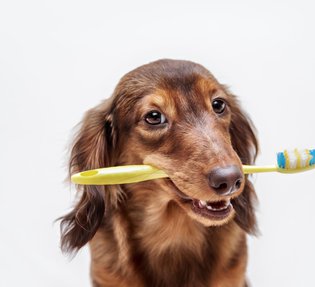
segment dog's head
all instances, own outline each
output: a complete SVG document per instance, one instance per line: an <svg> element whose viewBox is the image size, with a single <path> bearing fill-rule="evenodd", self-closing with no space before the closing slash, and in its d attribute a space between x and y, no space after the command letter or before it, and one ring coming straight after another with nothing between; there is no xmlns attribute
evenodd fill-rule
<svg viewBox="0 0 315 287"><path fill-rule="evenodd" d="M124 76L117 86L112 97L87 113L73 147L70 168L71 173L107 166L130 164L149 164L163 170L169 175L169 179L164 180L169 186L169 200L175 201L190 217L206 226L221 225L235 217L236 222L247 232L254 231L255 221L252 203L254 191L250 183L242 172L242 164L253 164L257 150L257 142L250 121L241 109L235 97L210 74L203 66L187 61L161 60L138 68ZM124 193L120 190L105 192L105 187L85 186L81 200L73 212L64 217L63 222L64 229L63 242L66 249L78 248L85 244L95 233L105 215L105 202L113 206L117 203L118 197Z"/></svg>

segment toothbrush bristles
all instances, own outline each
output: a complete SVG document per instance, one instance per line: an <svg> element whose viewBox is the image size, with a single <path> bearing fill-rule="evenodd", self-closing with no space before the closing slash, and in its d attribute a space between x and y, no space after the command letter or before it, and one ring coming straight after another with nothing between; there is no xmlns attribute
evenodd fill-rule
<svg viewBox="0 0 315 287"><path fill-rule="evenodd" d="M277 154L278 166L279 168L286 169L300 169L309 167L313 165L315 165L315 149L311 150L307 149L296 149L294 150L285 150L284 152L280 152Z"/></svg>

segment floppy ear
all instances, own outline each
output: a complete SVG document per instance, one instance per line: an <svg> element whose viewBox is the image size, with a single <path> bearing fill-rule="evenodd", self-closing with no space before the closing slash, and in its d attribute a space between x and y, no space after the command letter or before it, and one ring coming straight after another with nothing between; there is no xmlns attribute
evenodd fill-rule
<svg viewBox="0 0 315 287"><path fill-rule="evenodd" d="M250 119L240 107L234 95L230 96L234 98L234 105L231 106L232 114L230 128L230 132L232 144L243 164L254 164L258 150L258 142L255 134L253 125ZM235 219L239 226L248 233L255 234L257 230L256 227L256 218L254 208L256 197L255 191L253 186L246 175L246 180L244 189L241 195L234 200L234 208L236 212L236 216Z"/></svg>
<svg viewBox="0 0 315 287"><path fill-rule="evenodd" d="M115 130L113 126L113 120L110 111L110 103L106 101L97 107L88 111L85 116L81 124L81 127L75 138L70 157L69 170L70 175L83 171L108 166L112 164L112 155L116 141ZM105 186L86 186L77 186L78 191L80 192L81 196L72 211L61 218L61 249L66 252L77 251L89 241L93 237L103 220L105 213Z"/></svg>

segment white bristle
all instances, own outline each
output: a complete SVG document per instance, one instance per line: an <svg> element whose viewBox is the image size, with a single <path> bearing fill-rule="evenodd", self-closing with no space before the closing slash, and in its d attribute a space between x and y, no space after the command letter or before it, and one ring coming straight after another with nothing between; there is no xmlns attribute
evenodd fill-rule
<svg viewBox="0 0 315 287"><path fill-rule="evenodd" d="M295 169L297 166L297 159L294 151L290 150L292 151L287 151L288 159L288 161L287 166L291 169Z"/></svg>
<svg viewBox="0 0 315 287"><path fill-rule="evenodd" d="M309 154L308 150L304 149L305 150L299 150L299 151L301 158L301 167L305 167L308 166L309 158L310 157Z"/></svg>

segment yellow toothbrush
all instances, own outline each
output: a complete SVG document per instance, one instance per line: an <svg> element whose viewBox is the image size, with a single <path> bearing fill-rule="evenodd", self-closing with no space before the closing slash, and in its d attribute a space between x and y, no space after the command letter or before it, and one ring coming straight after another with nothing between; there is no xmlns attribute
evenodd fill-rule
<svg viewBox="0 0 315 287"><path fill-rule="evenodd" d="M125 166L121 166L102 168L85 171L72 175L71 179L73 183L85 185L109 185L133 183L162 178L167 178L168 176L164 171L149 165L127 165ZM243 165L243 173L247 174L267 172L277 172L290 174L291 173L296 173L310 170L315 168L315 149L311 150L306 149L300 150L296 149L292 151L286 151L277 153L277 165L263 166L259 166Z"/></svg>

